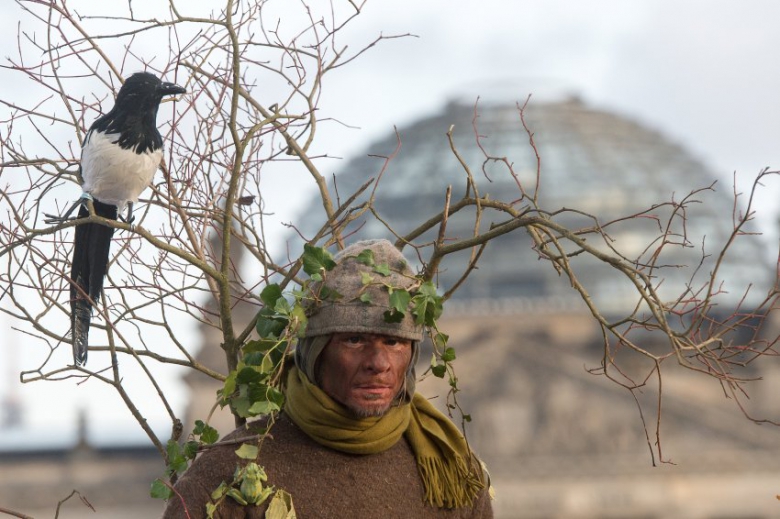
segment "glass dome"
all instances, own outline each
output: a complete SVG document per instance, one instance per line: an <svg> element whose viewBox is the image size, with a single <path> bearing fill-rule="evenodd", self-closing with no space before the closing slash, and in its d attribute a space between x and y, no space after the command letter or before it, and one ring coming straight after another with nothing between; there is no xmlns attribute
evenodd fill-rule
<svg viewBox="0 0 780 519"><path fill-rule="evenodd" d="M399 129L402 146L387 166L376 194L375 207L382 218L400 237L443 209L446 187L451 184L453 203L463 196L466 184L464 171L448 142L446 132L452 126L454 146L472 172L481 195L509 203L520 199L519 182L529 194L538 187L539 205L545 210L574 209L554 216L555 221L573 230L596 225L596 218L599 225L647 210L642 216L608 226L609 243L595 235L586 238L604 251L613 248L628 258L648 261L659 247L660 230L670 223L672 233L668 236L674 243L662 247L653 275L663 297L676 298L689 284L694 290L707 281L717 254L732 232L732 186L719 181L713 190L698 191L684 215L671 218L671 206L658 204L681 200L693 191L711 186L717 177L682 148L658 133L626 118L587 106L575 98L565 101L530 104L524 113L541 159L540 186L536 186L537 159L515 105L487 105L476 108L452 102L440 113ZM531 306L538 310L572 307L583 304L566 277L558 274L549 261L541 260L526 233L519 229L491 242L467 282L458 289L449 305L516 310ZM746 303L755 304L762 299L771 283L771 269L764 257L760 236L739 236L716 279L723 284L719 304L734 307L752 284ZM639 298L629 281L613 268L580 254L571 260L577 276L604 312L621 313L635 306ZM348 162L336 176L336 186L342 201L380 171L385 160L376 157L390 156L398 145L395 133L370 145L365 153ZM442 292L457 283L467 263L470 251L461 252L443 262L438 279ZM385 225L370 214L352 227L353 239L373 237L395 238ZM467 238L474 230L473 210L452 218L447 228L448 238ZM475 138L478 132L480 145L490 156L505 157L516 175L516 179L500 161L487 161ZM299 227L308 237L316 232L314 224L324 221L322 214ZM507 216L493 214L481 223L483 231ZM413 240L418 245L433 241L437 229ZM321 211L319 203L308 205Z"/></svg>

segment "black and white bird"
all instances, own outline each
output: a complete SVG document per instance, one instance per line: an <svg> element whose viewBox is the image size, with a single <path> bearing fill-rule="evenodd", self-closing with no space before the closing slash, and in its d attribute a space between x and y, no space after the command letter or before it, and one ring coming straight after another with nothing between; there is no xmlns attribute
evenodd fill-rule
<svg viewBox="0 0 780 519"><path fill-rule="evenodd" d="M79 201L61 218L51 218L55 221L66 219L73 210L80 205L78 218L89 217L88 200L92 200L95 214L114 221L127 206L126 222L132 222L132 207L140 195L150 184L161 161L163 142L155 122L162 97L185 93L185 89L173 83L163 82L152 73L140 72L130 76L121 87L111 111L97 119L89 129L82 146L80 169L83 193ZM97 223L87 223L76 226L72 265L70 295L73 356L77 366L87 362L88 337L93 305L101 294L108 263L110 246L114 228Z"/></svg>

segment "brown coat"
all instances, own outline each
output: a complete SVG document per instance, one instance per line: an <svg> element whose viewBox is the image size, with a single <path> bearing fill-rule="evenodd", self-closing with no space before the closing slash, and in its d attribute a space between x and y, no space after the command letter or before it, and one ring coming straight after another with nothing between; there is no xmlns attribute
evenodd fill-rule
<svg viewBox="0 0 780 519"><path fill-rule="evenodd" d="M403 518L480 518L489 519L494 516L487 490L482 491L472 508L440 509L424 504L422 483L413 454L405 438L387 451L371 455L352 455L328 449L316 443L291 421L285 414L281 413L262 446L258 463L263 466L268 476L268 483L291 494L298 519ZM181 495L192 519L206 518L205 505L211 493L223 481L230 482L240 459L233 453L239 445L230 445L211 449L200 455L175 486L176 491ZM267 502L260 506L241 506L228 497L215 516L224 519L263 519ZM187 517L183 510L181 499L175 496L169 500L163 519L178 519ZM254 422L248 431L239 428L226 438L246 436L262 423Z"/></svg>

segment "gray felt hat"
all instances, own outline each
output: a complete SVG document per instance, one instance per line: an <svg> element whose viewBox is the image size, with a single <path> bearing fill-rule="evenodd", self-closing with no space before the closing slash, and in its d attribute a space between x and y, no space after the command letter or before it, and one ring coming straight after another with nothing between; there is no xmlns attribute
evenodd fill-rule
<svg viewBox="0 0 780 519"><path fill-rule="evenodd" d="M336 266L324 274L322 283L330 291L334 291L338 294L335 298L325 297L313 302L307 310L308 322L305 331L305 338L344 332L358 332L389 335L420 342L423 335L423 327L415 323L413 315L407 309L401 322L388 322L384 314L391 310L389 288L411 290L418 286L419 282L401 253L388 240L367 240L354 243L334 256ZM315 284L312 291L322 293L321 286Z"/></svg>

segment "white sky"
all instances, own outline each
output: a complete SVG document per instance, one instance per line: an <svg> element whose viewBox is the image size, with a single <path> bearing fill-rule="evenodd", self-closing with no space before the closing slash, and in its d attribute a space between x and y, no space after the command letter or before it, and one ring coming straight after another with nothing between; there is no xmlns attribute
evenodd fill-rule
<svg viewBox="0 0 780 519"><path fill-rule="evenodd" d="M741 179L751 179L764 166L780 167L780 47L776 38L780 4L771 0L728 1L724 0L593 0L586 2L575 0L481 0L371 0L350 31L355 47L372 40L379 34L413 33L419 37L388 41L332 76L324 88L322 110L359 130L331 125L322 130L319 149L347 158L380 136L439 110L450 98L457 97L471 103L476 99L522 101L531 90L539 100L562 93L579 95L589 105L615 111L657 129L683 145L722 176L724 189L735 171ZM9 380L8 369L32 367L34 358L24 347L24 337L9 330L10 322L1 320L0 400L12 389L23 400L28 427L14 433L0 435L0 447L71 440L78 409L88 409L95 439L105 442L112 437L143 439L142 433L110 390L94 386L88 390L68 382L20 385ZM780 181L773 179L761 199L759 219L771 234L775 232ZM14 51L17 23L22 17L19 8L7 6L0 28L0 45L4 57ZM305 198L286 198L276 209L284 222L300 208ZM13 82L0 81L0 96L5 99L20 95ZM185 401L173 373L166 374L179 406ZM168 429L162 417L150 412L149 420ZM134 0L139 9L146 0ZM93 1L106 7L104 0Z"/></svg>

